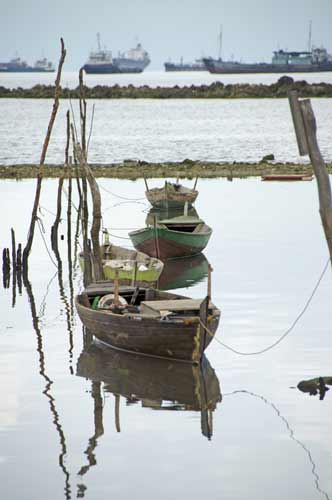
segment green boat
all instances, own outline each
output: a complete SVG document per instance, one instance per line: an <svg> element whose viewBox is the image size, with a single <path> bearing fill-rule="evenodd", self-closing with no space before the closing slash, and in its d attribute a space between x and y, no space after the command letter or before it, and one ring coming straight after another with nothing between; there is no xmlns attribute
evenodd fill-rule
<svg viewBox="0 0 332 500"><path fill-rule="evenodd" d="M145 253L111 244L105 244L101 246L102 256L102 261L105 280L114 280L116 275L122 285L150 286L156 283L163 269L163 264L159 259L151 257ZM84 263L83 252L80 255L80 264L83 271L84 269Z"/></svg>
<svg viewBox="0 0 332 500"><path fill-rule="evenodd" d="M203 251L207 244L212 234L212 229L206 225L204 221L197 217L184 215L175 218L156 221L154 225L145 227L145 228L130 232L129 235L133 244L136 249L156 258L163 260L188 256L195 255Z"/></svg>

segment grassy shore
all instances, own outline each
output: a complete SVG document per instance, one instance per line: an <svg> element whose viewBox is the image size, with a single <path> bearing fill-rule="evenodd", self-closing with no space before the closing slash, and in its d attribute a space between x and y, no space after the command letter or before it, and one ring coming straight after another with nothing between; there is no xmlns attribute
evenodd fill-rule
<svg viewBox="0 0 332 500"><path fill-rule="evenodd" d="M217 178L221 177L232 178L239 178L275 174L305 174L312 173L311 164L282 163L267 162L251 163L244 163L240 162L226 163L195 161L186 159L182 162L151 163L140 161L127 160L120 164L94 164L90 165L95 177L99 178L103 177L108 178L129 179L133 180L145 177L148 178L164 178L168 177L193 178L197 177L204 178ZM8 166L0 165L0 178L7 179L23 179L36 178L38 173L38 165L22 164L17 164ZM57 178L61 176L68 177L68 169L61 165L45 165L43 169L43 174L45 178ZM332 174L332 164L328 164L328 169ZM71 174L76 175L75 168L73 165Z"/></svg>

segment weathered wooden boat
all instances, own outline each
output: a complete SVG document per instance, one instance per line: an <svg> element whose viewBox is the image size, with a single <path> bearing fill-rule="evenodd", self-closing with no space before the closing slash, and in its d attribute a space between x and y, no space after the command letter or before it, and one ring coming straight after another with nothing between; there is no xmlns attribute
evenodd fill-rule
<svg viewBox="0 0 332 500"><path fill-rule="evenodd" d="M116 397L123 396L129 405L141 403L142 407L160 411L174 410L179 411L201 411L201 427L203 435L209 438L212 436L212 413L222 399L219 381L207 358L203 356L200 366L167 360L144 357L113 350L99 342L93 341L81 354L78 359L76 372L77 376L84 377L96 383L103 383L104 392L113 393Z"/></svg>
<svg viewBox="0 0 332 500"><path fill-rule="evenodd" d="M142 286L156 284L160 276L163 269L163 262L156 258L151 257L144 253L119 246L111 244L103 244L101 247L104 276L106 280L114 280L117 275L122 285L131 285ZM80 265L84 271L84 258L83 253L80 253Z"/></svg>
<svg viewBox="0 0 332 500"><path fill-rule="evenodd" d="M288 174L290 175L282 174L272 174L270 175L264 175L260 178L264 181L312 181L314 175L310 174Z"/></svg>
<svg viewBox="0 0 332 500"><path fill-rule="evenodd" d="M138 250L146 253L149 255L163 260L193 255L197 254L203 251L207 244L212 234L212 229L197 217L183 215L175 218L156 221L154 225L128 233L134 246Z"/></svg>
<svg viewBox="0 0 332 500"><path fill-rule="evenodd" d="M89 285L75 300L76 309L83 324L98 339L115 348L123 350L156 357L169 358L195 363L199 362L205 350L210 343L218 327L220 316L220 310L208 300L194 300L184 296L149 288L115 286L111 283L101 282L96 284Z"/></svg>
<svg viewBox="0 0 332 500"><path fill-rule="evenodd" d="M148 186L145 193L148 200L152 206L165 209L170 208L179 208L183 207L185 203L191 204L194 203L198 195L198 192L195 188L191 189L184 186L178 183L173 183L166 180L164 186L160 188L155 188L149 189Z"/></svg>
<svg viewBox="0 0 332 500"><path fill-rule="evenodd" d="M188 288L198 283L208 276L208 267L209 263L204 254L201 253L193 256L167 260L164 263L164 268L158 280L158 288L162 290L168 290L182 288Z"/></svg>

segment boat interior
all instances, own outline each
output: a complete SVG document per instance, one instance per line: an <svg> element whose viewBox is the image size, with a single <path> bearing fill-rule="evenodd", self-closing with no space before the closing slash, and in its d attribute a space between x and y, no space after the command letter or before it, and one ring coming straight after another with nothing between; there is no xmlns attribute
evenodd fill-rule
<svg viewBox="0 0 332 500"><path fill-rule="evenodd" d="M168 229L173 231L191 233L199 233L206 232L208 231L208 227L206 224L202 223L178 223L166 222L162 222L160 223Z"/></svg>
<svg viewBox="0 0 332 500"><path fill-rule="evenodd" d="M158 259L151 257L144 253L135 250L129 249L114 245L110 244L104 244L102 248L102 257L106 264L110 261L112 261L111 267L117 267L117 263L119 265L125 263L129 266L130 265L134 265L135 261L136 263L145 265L147 268L151 268L161 267L162 263Z"/></svg>
<svg viewBox="0 0 332 500"><path fill-rule="evenodd" d="M122 314L127 313L137 313L152 317L187 316L199 316L202 299L190 299L183 296L170 293L151 288L129 287L119 287L119 306L114 309L114 286L108 288L105 286L92 285L86 288L82 294L78 296L78 300L81 305L97 310L104 310ZM215 307L210 301L209 306L209 314L213 313Z"/></svg>

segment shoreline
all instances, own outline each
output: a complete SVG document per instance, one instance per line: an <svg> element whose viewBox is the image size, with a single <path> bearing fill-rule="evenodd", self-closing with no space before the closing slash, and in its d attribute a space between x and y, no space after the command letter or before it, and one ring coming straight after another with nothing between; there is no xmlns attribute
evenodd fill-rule
<svg viewBox="0 0 332 500"><path fill-rule="evenodd" d="M226 178L230 179L237 178L255 177L265 175L313 174L311 164L283 163L274 163L262 161L257 163L239 162L214 162L196 161L187 159L181 162L148 163L144 161L126 160L122 163L106 164L90 164L91 170L96 178L113 178L134 180L144 178L163 178L172 177L187 178L191 179L196 177L203 178ZM37 164L16 164L14 165L0 165L0 178L19 180L37 178L39 167ZM68 179L69 173L68 168L63 165L57 164L47 164L43 166L43 178L58 178L61 176ZM332 173L332 163L326 163L329 173ZM72 176L76 178L75 166L71 165Z"/></svg>
<svg viewBox="0 0 332 500"><path fill-rule="evenodd" d="M136 87L131 84L124 86L116 84L111 86L103 85L97 85L93 87L84 86L85 99L203 99L226 99L249 98L286 98L289 90L297 90L299 97L321 97L332 98L332 83L308 83L304 80L296 81L290 76L282 76L273 84L256 84L250 83L226 84L222 83L222 75L218 75L219 80L209 85L205 84L200 85L164 87L151 87L147 85ZM55 89L54 85L37 84L31 88L9 88L0 86L0 98L20 98L53 99ZM60 97L64 99L78 99L80 94L79 87L72 89L62 87Z"/></svg>

